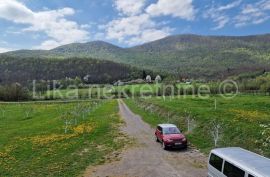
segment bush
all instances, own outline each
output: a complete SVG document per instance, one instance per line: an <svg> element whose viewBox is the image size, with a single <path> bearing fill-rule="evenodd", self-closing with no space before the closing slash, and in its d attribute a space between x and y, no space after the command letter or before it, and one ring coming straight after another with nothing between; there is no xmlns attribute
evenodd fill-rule
<svg viewBox="0 0 270 177"><path fill-rule="evenodd" d="M28 100L30 99L30 95L28 90L20 85L21 84L16 83L14 84L7 85L3 86L0 86L0 100L3 101L19 101Z"/></svg>

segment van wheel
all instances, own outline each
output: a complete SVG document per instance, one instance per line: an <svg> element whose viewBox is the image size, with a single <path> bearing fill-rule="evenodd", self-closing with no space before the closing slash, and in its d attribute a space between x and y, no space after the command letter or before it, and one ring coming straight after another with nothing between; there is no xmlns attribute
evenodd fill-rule
<svg viewBox="0 0 270 177"><path fill-rule="evenodd" d="M164 142L162 142L162 147L165 151L166 150L168 149Z"/></svg>

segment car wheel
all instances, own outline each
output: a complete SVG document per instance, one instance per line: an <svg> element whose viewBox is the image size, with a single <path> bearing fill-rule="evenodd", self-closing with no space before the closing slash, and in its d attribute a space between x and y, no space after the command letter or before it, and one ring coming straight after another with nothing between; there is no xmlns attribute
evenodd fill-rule
<svg viewBox="0 0 270 177"><path fill-rule="evenodd" d="M167 150L167 147L163 141L162 143L162 148L165 150Z"/></svg>

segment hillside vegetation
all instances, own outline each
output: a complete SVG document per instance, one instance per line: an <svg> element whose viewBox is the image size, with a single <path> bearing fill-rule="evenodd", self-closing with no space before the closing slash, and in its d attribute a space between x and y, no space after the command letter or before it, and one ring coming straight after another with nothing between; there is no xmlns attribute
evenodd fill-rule
<svg viewBox="0 0 270 177"><path fill-rule="evenodd" d="M135 78L141 77L141 71L123 64L116 63L109 61L102 61L90 58L70 58L66 59L44 58L23 58L3 56L0 59L0 83L15 83L13 82L24 83L34 80L59 80L67 78L73 78L78 77L82 79L86 76L88 76L88 83L112 83L118 80L127 80Z"/></svg>
<svg viewBox="0 0 270 177"><path fill-rule="evenodd" d="M183 78L203 78L212 79L221 78L245 72L250 72L264 70L269 70L270 66L270 35L245 36L241 37L215 36L181 35L172 36L153 42L130 48L121 48L105 42L99 41L91 42L83 44L76 43L59 47L51 50L45 51L40 50L36 51L24 50L6 53L6 55L18 57L44 57L48 58L55 57L59 58L72 57L92 57L104 60L108 60L120 63L130 64L134 66L141 67L157 71L164 71L173 73Z"/></svg>

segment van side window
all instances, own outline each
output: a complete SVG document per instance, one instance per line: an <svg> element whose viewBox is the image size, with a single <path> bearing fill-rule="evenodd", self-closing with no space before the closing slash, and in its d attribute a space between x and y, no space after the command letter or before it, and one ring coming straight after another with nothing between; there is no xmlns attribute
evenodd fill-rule
<svg viewBox="0 0 270 177"><path fill-rule="evenodd" d="M233 165L228 162L225 162L223 173L228 177L243 177L245 176L245 172L237 167Z"/></svg>
<svg viewBox="0 0 270 177"><path fill-rule="evenodd" d="M217 170L222 171L222 169L223 159L214 154L211 154L209 164L210 162L210 165L217 169Z"/></svg>
<svg viewBox="0 0 270 177"><path fill-rule="evenodd" d="M249 174L248 177L254 177L254 176Z"/></svg>

